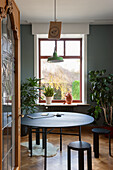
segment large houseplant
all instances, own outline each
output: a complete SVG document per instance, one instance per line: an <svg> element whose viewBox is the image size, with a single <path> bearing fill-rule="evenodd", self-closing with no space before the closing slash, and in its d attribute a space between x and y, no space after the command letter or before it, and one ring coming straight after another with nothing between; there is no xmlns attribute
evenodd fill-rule
<svg viewBox="0 0 113 170"><path fill-rule="evenodd" d="M103 110L105 121L105 123L109 126L113 126L113 116L112 112L113 108L112 110L113 104L113 74L106 75L106 70L102 70L98 71L90 71L89 74L89 80L91 84L90 93L91 91L90 96L90 98L92 102L95 102L95 107L93 107L93 111L94 111L93 113L95 118L98 118L99 115L103 113L102 112Z"/></svg>
<svg viewBox="0 0 113 170"><path fill-rule="evenodd" d="M22 114L27 114L35 112L37 110L36 103L37 105L37 100L40 96L39 89L42 89L39 86L39 80L41 79L37 79L35 76L34 78L30 78L26 79L26 81L21 84L21 110ZM27 135L27 127L23 126L22 125L21 131L21 135L23 136Z"/></svg>
<svg viewBox="0 0 113 170"><path fill-rule="evenodd" d="M51 104L52 98L54 94L54 89L50 86L46 87L45 87L44 91L44 95L46 96L46 102L47 104Z"/></svg>
<svg viewBox="0 0 113 170"><path fill-rule="evenodd" d="M39 99L40 96L39 89L41 90L41 88L39 86L39 80L41 79L37 79L35 76L34 78L30 78L26 79L26 81L21 84L21 109L23 114L27 114L35 112L36 109L37 99Z"/></svg>

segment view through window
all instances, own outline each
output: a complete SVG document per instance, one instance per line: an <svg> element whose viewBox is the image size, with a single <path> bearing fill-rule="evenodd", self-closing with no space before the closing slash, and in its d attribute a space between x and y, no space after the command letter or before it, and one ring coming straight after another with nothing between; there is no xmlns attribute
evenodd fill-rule
<svg viewBox="0 0 113 170"><path fill-rule="evenodd" d="M56 40L43 39L39 39L39 77L42 78L41 82L41 86L47 87L49 85L53 87L55 93L53 98L53 102L62 102L65 100L65 96L68 92L72 94L73 100L75 102L81 102L82 98L82 81L82 40L81 38L79 39L64 39ZM47 58L53 55L55 44L56 42L56 47L58 56L62 56L64 60L64 62L56 63L49 63L47 62ZM45 98L45 97L42 91L40 102L44 102Z"/></svg>

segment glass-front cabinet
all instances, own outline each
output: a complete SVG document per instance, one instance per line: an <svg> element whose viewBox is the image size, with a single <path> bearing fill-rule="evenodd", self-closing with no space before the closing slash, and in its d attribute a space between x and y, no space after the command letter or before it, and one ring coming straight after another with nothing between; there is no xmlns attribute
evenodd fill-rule
<svg viewBox="0 0 113 170"><path fill-rule="evenodd" d="M15 144L15 138L14 134L15 128L15 108L14 110L15 102L15 59L15 41L13 31L11 28L11 22L9 14L7 14L7 17L2 20L2 28L1 32L2 38L1 40L2 44L1 48L2 60L2 169L7 169L9 170L13 168L14 166L14 162Z"/></svg>
<svg viewBox="0 0 113 170"><path fill-rule="evenodd" d="M16 168L20 169L20 119L19 115L20 107L20 51L20 22L19 20L20 16L19 11L14 1L12 0L2 0L0 3L0 57L0 170L9 170L16 169Z"/></svg>

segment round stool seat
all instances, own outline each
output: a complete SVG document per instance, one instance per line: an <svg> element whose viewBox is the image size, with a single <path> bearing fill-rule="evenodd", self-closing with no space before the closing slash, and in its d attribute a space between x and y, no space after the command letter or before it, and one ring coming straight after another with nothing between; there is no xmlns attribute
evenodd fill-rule
<svg viewBox="0 0 113 170"><path fill-rule="evenodd" d="M89 143L82 141L77 141L69 143L69 145L67 147L68 153L68 157L67 155L68 159L68 165L67 163L68 167L68 170L71 170L71 150L74 150L78 152L78 169L80 170L84 170L84 151L87 151L87 164L88 170L92 170L92 158L91 149L91 145Z"/></svg>
<svg viewBox="0 0 113 170"><path fill-rule="evenodd" d="M107 129L101 128L94 128L92 129L93 135L93 149L95 158L99 158L99 135L103 135L108 134L109 138L109 154L111 157L111 144L110 133L111 131Z"/></svg>
<svg viewBox="0 0 113 170"><path fill-rule="evenodd" d="M111 131L106 129L100 128L93 128L92 131L93 133L102 134L109 134L110 132Z"/></svg>
<svg viewBox="0 0 113 170"><path fill-rule="evenodd" d="M71 149L78 150L86 150L90 148L92 146L88 143L83 141L77 141L69 143L69 145L68 145Z"/></svg>

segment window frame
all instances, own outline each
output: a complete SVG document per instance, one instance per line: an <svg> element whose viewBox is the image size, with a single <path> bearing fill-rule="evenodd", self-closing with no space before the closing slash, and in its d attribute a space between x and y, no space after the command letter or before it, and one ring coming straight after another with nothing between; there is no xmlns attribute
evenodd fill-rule
<svg viewBox="0 0 113 170"><path fill-rule="evenodd" d="M82 103L82 38L62 38L58 40L45 38L40 38L38 39L39 43L38 41L39 47L39 78L41 78L41 59L49 59L47 58L52 56L41 56L41 41L55 41L56 47L56 51L57 49L57 41L64 41L64 56L59 55L65 59L80 59L80 100L73 100L73 103ZM73 56L65 56L66 47L65 42L68 41L80 41L80 56L75 56L77 55ZM65 102L65 100L52 100L52 103L61 103ZM44 103L46 102L45 100L41 100L39 97L39 103ZM40 83L41 85L41 81L40 79Z"/></svg>

